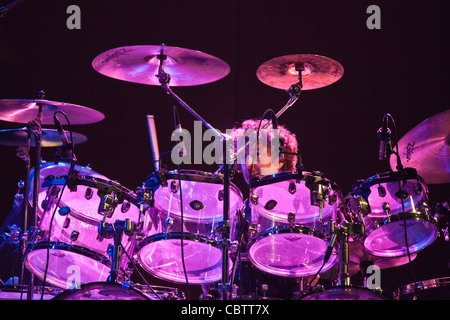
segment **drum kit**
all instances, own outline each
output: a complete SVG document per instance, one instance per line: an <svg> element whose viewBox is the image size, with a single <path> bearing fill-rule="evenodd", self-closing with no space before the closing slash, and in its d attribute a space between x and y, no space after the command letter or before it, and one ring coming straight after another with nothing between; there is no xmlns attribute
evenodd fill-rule
<svg viewBox="0 0 450 320"><path fill-rule="evenodd" d="M241 272L237 277L238 264L244 263L266 275L298 281L299 290L292 294L292 300L310 300L387 299L376 287L351 285L350 275L372 264L385 269L411 262L419 252L434 242L440 232L437 216L448 218L448 205L440 205L439 215L434 215L429 201L427 184L450 183L448 164L450 139L450 111L443 112L424 121L395 144L391 142L389 129L381 130L382 145L389 150L392 170L356 182L345 198L339 185L317 171L307 172L299 165L297 170L252 178L249 199L245 201L239 188L231 182L233 167L227 161L215 172L180 169L170 171L160 166L156 140L151 141L157 170L133 191L85 166L77 165L73 146L88 140L84 135L63 129L57 115L64 115L68 124L90 124L103 120L104 115L94 109L72 104L45 100L45 93L41 91L37 100L0 100L0 120L28 124L24 128L0 130L0 145L18 146L18 154L25 161L27 174L23 194L23 228L19 232L23 260L22 277L29 271L30 279L27 286L22 280L17 292L5 285L0 292L4 299L32 298L63 300L182 300L187 298L180 289L150 285L138 269L167 282L217 288L217 300L245 299L238 289L246 284ZM171 86L195 86L223 79L230 71L228 64L218 58L199 51L162 45L117 47L99 55L91 62L94 69L105 76L129 82L158 86L220 138L226 138L172 91ZM257 78L266 85L289 92L289 101L276 115L277 119L296 102L302 91L325 87L339 80L343 74L343 67L333 59L313 54L297 54L275 58L264 63L257 70ZM430 287L440 286L448 299L449 278L412 283L399 291L398 298L420 299ZM331 287L316 285L318 278L333 269L339 272ZM41 161L41 147L58 147L54 162ZM36 151L36 165L32 169L29 154L30 147ZM134 283L130 278L137 271L145 284ZM251 290L248 299L261 299ZM154 126L149 123L150 136L155 135ZM251 213L249 218L242 214L249 206ZM41 128L54 123L57 129ZM200 298L215 298L206 292Z"/></svg>

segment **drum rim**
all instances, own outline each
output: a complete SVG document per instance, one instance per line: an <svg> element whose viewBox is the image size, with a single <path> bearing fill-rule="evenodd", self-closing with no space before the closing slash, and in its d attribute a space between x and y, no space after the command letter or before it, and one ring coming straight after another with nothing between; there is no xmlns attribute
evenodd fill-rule
<svg viewBox="0 0 450 320"><path fill-rule="evenodd" d="M277 226L265 229L253 236L249 242L249 251L253 244L254 244L258 241L263 239L269 236L280 234L291 233L309 235L316 237L322 240L328 240L324 233L318 231L318 230L301 225L289 226L285 225L283 226Z"/></svg>
<svg viewBox="0 0 450 320"><path fill-rule="evenodd" d="M390 223L402 221L407 220L411 220L428 222L432 224L437 228L437 222L435 218L428 214L421 212L413 211L415 212L403 212L392 214L388 214L388 216L383 218L375 218L373 224L374 228L369 227L369 230L374 230L379 228Z"/></svg>
<svg viewBox="0 0 450 320"><path fill-rule="evenodd" d="M278 172L274 174L265 176L255 176L250 179L250 183L253 189L279 182L283 182L287 180L295 180L299 179L302 181L306 181L307 179L312 180L317 179L316 183L323 184L331 184L333 190L340 190L340 189L337 183L332 181L325 177L324 177L322 173L304 171L303 170L301 176L298 171L293 170L291 171L284 171Z"/></svg>
<svg viewBox="0 0 450 320"><path fill-rule="evenodd" d="M450 277L440 277L442 278L437 278L424 280L422 281L418 281L414 283L410 283L400 287L394 292L394 298L398 300L401 296L409 294L414 292L415 289L418 290L428 290L433 288L437 288L446 287L450 285ZM416 288L413 287L415 287L416 284Z"/></svg>
<svg viewBox="0 0 450 320"><path fill-rule="evenodd" d="M399 171L387 171L385 172L379 173L372 176L363 180L361 180L355 183L356 184L351 193L358 195L362 195L366 194L361 190L367 190L371 187L377 184L391 182L398 182L400 175ZM428 190L427 185L422 177L418 175L416 169L412 168L403 168L406 173L404 180L410 180L414 179L419 180L424 187L425 194ZM358 194L357 191L361 191Z"/></svg>
<svg viewBox="0 0 450 320"><path fill-rule="evenodd" d="M34 251L39 250L48 250L46 249L55 250L60 250L67 251L82 255L98 262L99 262L107 267L111 268L111 263L110 259L103 255L91 249L84 247L76 245L70 245L66 243L62 242L52 241L43 241L45 242L29 243L29 244L26 250L24 260L28 262L30 261L27 258L28 254Z"/></svg>
<svg viewBox="0 0 450 320"><path fill-rule="evenodd" d="M138 289L137 289L132 285L128 286L124 286L124 285L119 283L103 282L97 281L99 282L92 282L81 284L79 288L73 289L68 289L55 296L52 300L65 300L59 298L69 297L73 293L81 292L86 289L89 289L90 286L99 286L101 289L101 285L109 285L120 288L123 288L127 290L130 290L145 298L144 300L152 300L146 294Z"/></svg>

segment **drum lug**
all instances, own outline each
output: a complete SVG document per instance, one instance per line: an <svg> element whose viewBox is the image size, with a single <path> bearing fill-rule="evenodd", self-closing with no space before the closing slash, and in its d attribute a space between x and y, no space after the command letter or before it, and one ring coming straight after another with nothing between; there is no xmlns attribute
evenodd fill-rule
<svg viewBox="0 0 450 320"><path fill-rule="evenodd" d="M287 219L289 223L290 227L293 227L295 223L295 213L291 212L289 212L287 216Z"/></svg>
<svg viewBox="0 0 450 320"><path fill-rule="evenodd" d="M386 195L386 190L383 186L379 185L378 188L378 193L380 197L385 197Z"/></svg>
<svg viewBox="0 0 450 320"><path fill-rule="evenodd" d="M382 205L383 212L387 214L391 213L390 212L390 204L388 202L384 202Z"/></svg>
<svg viewBox="0 0 450 320"><path fill-rule="evenodd" d="M295 194L296 192L296 185L295 181L291 181L289 184L289 186L288 190L290 194Z"/></svg>
<svg viewBox="0 0 450 320"><path fill-rule="evenodd" d="M168 230L172 228L174 223L174 219L172 218L167 218L166 220L165 218L164 224L166 228L166 230Z"/></svg>
<svg viewBox="0 0 450 320"><path fill-rule="evenodd" d="M251 204L258 205L258 195L254 194L251 194L250 199L250 201L253 203Z"/></svg>

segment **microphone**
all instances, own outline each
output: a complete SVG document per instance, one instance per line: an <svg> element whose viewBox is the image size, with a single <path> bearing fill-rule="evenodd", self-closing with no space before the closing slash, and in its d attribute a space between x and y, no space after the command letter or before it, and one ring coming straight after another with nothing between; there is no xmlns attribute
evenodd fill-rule
<svg viewBox="0 0 450 320"><path fill-rule="evenodd" d="M155 124L154 117L153 115L147 115L147 122L148 126L149 136L152 152L154 163L155 171L159 171L160 167L159 158L160 158L159 151L156 128Z"/></svg>
<svg viewBox="0 0 450 320"><path fill-rule="evenodd" d="M57 131L63 143L63 146L67 145L71 144L70 143L65 133L61 124L56 115L57 115L57 112L55 112L54 115L54 122L57 129Z"/></svg>
<svg viewBox="0 0 450 320"><path fill-rule="evenodd" d="M179 132L181 134L183 130L181 124L181 123L178 112L176 106L173 106L174 120L175 128L175 132ZM179 140L180 148L179 152L179 156L182 157L186 155L186 148L183 140L180 136Z"/></svg>
<svg viewBox="0 0 450 320"><path fill-rule="evenodd" d="M379 156L379 160L382 161L386 160L387 156L387 145L390 144L390 138L391 132L389 128L388 127L388 117L391 115L387 113L383 117L382 127L377 131L377 135L380 141Z"/></svg>

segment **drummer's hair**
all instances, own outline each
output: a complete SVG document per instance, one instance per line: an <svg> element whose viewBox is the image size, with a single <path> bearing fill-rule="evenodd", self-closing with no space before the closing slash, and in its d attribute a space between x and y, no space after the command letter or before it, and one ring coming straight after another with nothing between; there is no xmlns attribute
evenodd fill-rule
<svg viewBox="0 0 450 320"><path fill-rule="evenodd" d="M298 143L295 134L291 132L283 125L278 125L281 152L280 156L280 160L283 164L280 170L283 171L290 171L295 169L297 162L297 158L294 154L298 153ZM240 123L236 123L231 135L235 137L235 142L237 137L244 136L245 130L257 130L262 128L266 125L269 120L265 119L261 120L262 119L247 119ZM273 138L272 128L273 129L272 123L270 123L266 129L265 127L265 131L268 137Z"/></svg>

